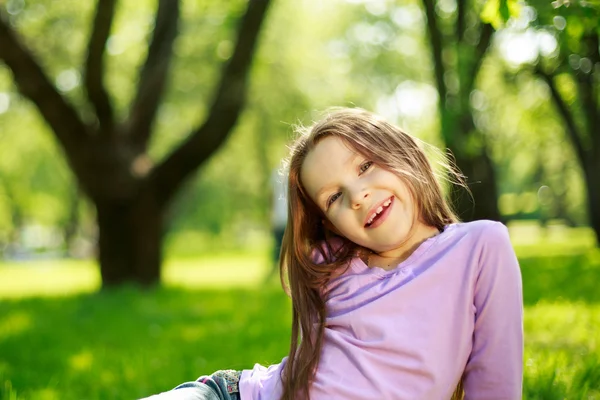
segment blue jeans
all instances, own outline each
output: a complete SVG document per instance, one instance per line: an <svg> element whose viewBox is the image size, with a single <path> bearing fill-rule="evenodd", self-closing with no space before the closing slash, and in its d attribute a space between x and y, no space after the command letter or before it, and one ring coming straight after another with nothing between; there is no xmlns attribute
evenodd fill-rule
<svg viewBox="0 0 600 400"><path fill-rule="evenodd" d="M210 376L202 376L197 381L184 383L169 391L139 400L241 400L238 392L231 393L231 382L216 373Z"/></svg>

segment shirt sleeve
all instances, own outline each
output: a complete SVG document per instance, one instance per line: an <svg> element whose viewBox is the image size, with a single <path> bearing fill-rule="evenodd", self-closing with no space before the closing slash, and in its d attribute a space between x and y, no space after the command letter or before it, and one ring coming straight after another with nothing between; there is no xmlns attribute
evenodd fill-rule
<svg viewBox="0 0 600 400"><path fill-rule="evenodd" d="M281 375L287 360L286 356L281 363L265 367L259 364L255 364L254 368L250 370L243 370L240 377L239 384L240 398L246 400L271 400L281 398L283 390L281 380Z"/></svg>
<svg viewBox="0 0 600 400"><path fill-rule="evenodd" d="M484 229L481 236L479 271L475 286L474 298L475 316L472 350L465 369L464 380L465 400L475 399L480 400L516 400L522 398L523 360L523 313L522 286L520 269L505 226L499 223L493 223Z"/></svg>

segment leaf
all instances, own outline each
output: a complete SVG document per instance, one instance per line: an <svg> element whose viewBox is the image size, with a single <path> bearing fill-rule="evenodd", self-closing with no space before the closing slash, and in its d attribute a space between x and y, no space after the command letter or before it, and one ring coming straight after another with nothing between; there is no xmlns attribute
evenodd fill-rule
<svg viewBox="0 0 600 400"><path fill-rule="evenodd" d="M498 29L506 24L509 19L518 17L521 7L516 0L487 0L480 14L480 19L484 22L490 23L495 29Z"/></svg>
<svg viewBox="0 0 600 400"><path fill-rule="evenodd" d="M496 29L500 26L501 20L498 14L498 0L489 0L485 3L480 15L481 21L489 23Z"/></svg>
<svg viewBox="0 0 600 400"><path fill-rule="evenodd" d="M577 16L569 16L567 19L566 31L569 36L575 40L578 41L581 39L585 31L585 27L584 25L585 21L581 18Z"/></svg>
<svg viewBox="0 0 600 400"><path fill-rule="evenodd" d="M506 23L510 17L510 13L508 4L508 0L500 0L500 4L499 9L500 15L504 23Z"/></svg>

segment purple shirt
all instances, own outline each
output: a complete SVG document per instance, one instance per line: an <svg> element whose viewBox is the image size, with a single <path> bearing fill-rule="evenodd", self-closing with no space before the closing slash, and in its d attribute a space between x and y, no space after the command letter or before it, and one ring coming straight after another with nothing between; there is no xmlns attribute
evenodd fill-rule
<svg viewBox="0 0 600 400"><path fill-rule="evenodd" d="M310 392L310 400L341 399L450 399L462 375L466 399L520 399L522 388L523 349L522 296L520 269L505 226L492 220L448 225L442 233L426 240L404 261L389 272L378 267L370 268L359 258L354 258L347 271L330 281L324 342L320 362ZM285 360L268 368L256 364L252 370L244 370L239 384L241 400L275 400L281 397L281 373Z"/></svg>

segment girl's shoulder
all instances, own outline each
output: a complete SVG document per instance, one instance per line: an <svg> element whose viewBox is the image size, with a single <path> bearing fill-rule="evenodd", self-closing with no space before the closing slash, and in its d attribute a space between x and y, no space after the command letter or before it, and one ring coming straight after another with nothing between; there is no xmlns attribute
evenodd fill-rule
<svg viewBox="0 0 600 400"><path fill-rule="evenodd" d="M452 228L458 233L464 235L472 235L476 237L493 237L497 238L502 237L508 237L508 229L503 223L491 220L475 220L477 221L465 222L461 222L449 225Z"/></svg>
<svg viewBox="0 0 600 400"><path fill-rule="evenodd" d="M501 252L506 251L513 252L508 229L503 223L497 221L487 220L479 220L470 222L463 222L452 224L447 227L448 233L453 237L453 241L456 246L460 246L471 251L484 251L487 255L491 252Z"/></svg>

